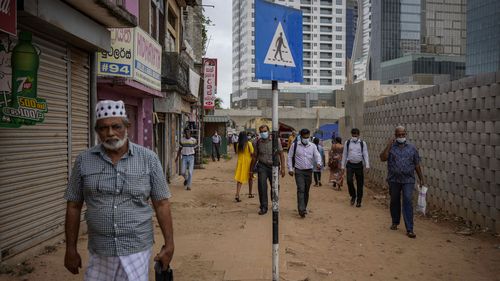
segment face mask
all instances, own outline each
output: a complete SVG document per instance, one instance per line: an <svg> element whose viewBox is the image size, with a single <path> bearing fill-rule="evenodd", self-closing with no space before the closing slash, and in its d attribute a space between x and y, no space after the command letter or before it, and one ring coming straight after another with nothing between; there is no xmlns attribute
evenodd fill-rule
<svg viewBox="0 0 500 281"><path fill-rule="evenodd" d="M404 144L406 142L406 138L397 138L396 141L400 144Z"/></svg>
<svg viewBox="0 0 500 281"><path fill-rule="evenodd" d="M301 139L301 141L303 145L307 145L309 143L309 139Z"/></svg>
<svg viewBox="0 0 500 281"><path fill-rule="evenodd" d="M353 137L350 139L354 142L356 142L360 139L357 137Z"/></svg>
<svg viewBox="0 0 500 281"><path fill-rule="evenodd" d="M267 132L261 132L260 135L262 139L267 139L269 137L269 133Z"/></svg>

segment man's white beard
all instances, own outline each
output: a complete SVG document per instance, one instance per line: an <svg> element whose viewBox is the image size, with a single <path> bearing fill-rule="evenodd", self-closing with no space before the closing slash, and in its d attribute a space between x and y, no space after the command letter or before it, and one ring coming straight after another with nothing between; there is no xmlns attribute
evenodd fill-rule
<svg viewBox="0 0 500 281"><path fill-rule="evenodd" d="M100 140L102 144L106 149L115 151L118 150L125 145L126 142L128 137L128 132L125 132L123 139L114 140L112 139L105 141Z"/></svg>

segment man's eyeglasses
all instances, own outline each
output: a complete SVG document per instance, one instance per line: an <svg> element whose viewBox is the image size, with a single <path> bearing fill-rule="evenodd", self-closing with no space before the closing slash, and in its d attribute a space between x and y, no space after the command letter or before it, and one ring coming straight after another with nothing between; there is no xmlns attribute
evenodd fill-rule
<svg viewBox="0 0 500 281"><path fill-rule="evenodd" d="M113 124L109 126L97 126L97 131L100 132L105 132L109 130L110 128L114 131L120 131L124 130L125 126L122 124Z"/></svg>

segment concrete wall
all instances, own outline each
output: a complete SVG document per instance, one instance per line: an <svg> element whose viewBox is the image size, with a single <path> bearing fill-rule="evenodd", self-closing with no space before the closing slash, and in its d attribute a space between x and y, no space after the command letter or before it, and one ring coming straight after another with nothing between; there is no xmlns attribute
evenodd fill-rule
<svg viewBox="0 0 500 281"><path fill-rule="evenodd" d="M500 72L470 77L419 90L364 103L363 126L362 137L368 143L372 169L367 177L374 182L385 185L386 165L379 160L379 153L383 150L388 138L393 135L395 126L402 125L406 127L409 141L416 145L420 153L425 181L429 185L428 200L432 208L439 208L464 218L472 223L487 227L500 233Z"/></svg>
<svg viewBox="0 0 500 281"><path fill-rule="evenodd" d="M376 80L367 80L346 86L344 95L345 97L345 120L341 127L343 129L340 132L342 137L350 136L350 130L353 128L357 128L361 130L361 135L363 135L364 119L363 121L364 111L364 102L366 102L394 95L423 88L431 87L431 85L380 85L380 82Z"/></svg>

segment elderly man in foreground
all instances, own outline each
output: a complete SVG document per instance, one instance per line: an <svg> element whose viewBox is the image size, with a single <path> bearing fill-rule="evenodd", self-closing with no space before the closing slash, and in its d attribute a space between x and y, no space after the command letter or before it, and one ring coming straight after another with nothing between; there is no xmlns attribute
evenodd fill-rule
<svg viewBox="0 0 500 281"><path fill-rule="evenodd" d="M154 259L161 262L165 271L173 256L174 249L172 219L168 199L171 195L165 179L159 159L154 152L129 141L128 136L129 121L126 117L124 102L107 100L98 103L96 107L96 120L95 129L99 137L100 144L81 153L76 159L65 195L67 201L66 222L66 249L64 265L71 272L77 275L82 265L80 256L77 250L77 244L81 212L84 201L87 207L86 218L88 229L88 249L90 253L89 262L84 280L101 281L147 281L154 236L152 217L152 209L148 201L151 199L164 239L164 247Z"/></svg>

